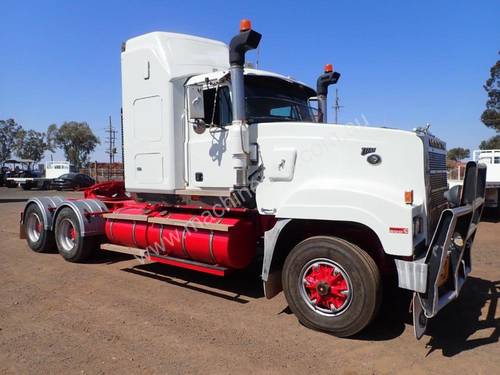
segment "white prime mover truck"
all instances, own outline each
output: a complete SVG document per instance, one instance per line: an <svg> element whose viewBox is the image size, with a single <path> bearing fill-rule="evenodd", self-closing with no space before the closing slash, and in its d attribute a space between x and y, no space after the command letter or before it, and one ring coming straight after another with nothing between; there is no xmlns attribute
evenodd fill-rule
<svg viewBox="0 0 500 375"><path fill-rule="evenodd" d="M85 199L35 198L28 201L22 214L21 233L32 250L43 253L55 247L68 262L85 261L96 249L132 254L142 259L220 276L245 268L260 260L264 292L268 299L283 291L291 309L304 325L340 336L352 336L368 325L376 315L381 300L384 275L396 275L400 287L414 291L413 308L416 337L423 335L428 320L457 296L471 269L471 249L484 202L485 166L469 163L463 191L451 190L446 200L446 144L426 131L406 131L377 127L350 126L327 123L326 104L328 85L335 84L341 75L328 66L318 79L316 89L294 79L278 74L245 67L245 52L257 48L261 37L245 19L229 45L214 40L169 32L152 32L124 42L121 55L125 181L98 185L85 192ZM318 100L319 116L309 107L311 100Z"/></svg>

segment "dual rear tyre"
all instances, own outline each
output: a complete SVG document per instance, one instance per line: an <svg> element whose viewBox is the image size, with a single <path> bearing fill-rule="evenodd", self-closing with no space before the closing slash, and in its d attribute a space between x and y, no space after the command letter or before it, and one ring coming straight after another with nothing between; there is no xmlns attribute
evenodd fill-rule
<svg viewBox="0 0 500 375"><path fill-rule="evenodd" d="M285 262L282 275L282 282L285 296L290 308L301 323L310 328L329 332L340 337L346 337L354 335L366 327L376 315L380 304L382 291L380 274L377 266L371 257L359 247L340 238L324 236L315 236L298 243L288 256Z"/></svg>
<svg viewBox="0 0 500 375"><path fill-rule="evenodd" d="M57 246L58 251L67 261L74 262L80 262L88 259L99 244L98 236L82 237L80 223L76 214L71 208L67 207L62 209L57 216L54 227L55 232L45 228L45 222L41 209L35 204L31 204L26 210L24 218L24 227L29 247L36 252L46 252L51 251Z"/></svg>

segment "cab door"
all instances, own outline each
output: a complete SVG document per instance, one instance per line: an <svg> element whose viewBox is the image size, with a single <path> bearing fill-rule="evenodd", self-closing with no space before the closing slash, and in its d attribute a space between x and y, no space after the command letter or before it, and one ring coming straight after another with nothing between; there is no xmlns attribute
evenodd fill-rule
<svg viewBox="0 0 500 375"><path fill-rule="evenodd" d="M234 174L232 166L232 156L228 149L227 144L229 129L232 122L232 110L229 87L225 85L217 87L206 87L203 91L204 117L205 129L202 133L196 132L192 122L188 122L188 141L187 148L188 170L188 187L193 188L231 188L234 184Z"/></svg>

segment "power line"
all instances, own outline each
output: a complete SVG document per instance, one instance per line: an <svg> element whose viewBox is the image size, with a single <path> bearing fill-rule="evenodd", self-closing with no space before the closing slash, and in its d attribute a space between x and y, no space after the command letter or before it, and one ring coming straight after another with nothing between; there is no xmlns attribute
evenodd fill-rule
<svg viewBox="0 0 500 375"><path fill-rule="evenodd" d="M344 107L345 106L341 106L339 101L338 88L336 88L335 102L333 106L333 108L335 112L335 124L338 124L338 115L340 111L340 109Z"/></svg>
<svg viewBox="0 0 500 375"><path fill-rule="evenodd" d="M106 143L109 145L108 150L104 151L109 155L108 176L108 180L112 179L111 178L112 172L112 167L114 163L115 159L116 149L116 135L117 131L115 129L112 124L111 116L109 116L109 125L106 131L107 135L106 139Z"/></svg>

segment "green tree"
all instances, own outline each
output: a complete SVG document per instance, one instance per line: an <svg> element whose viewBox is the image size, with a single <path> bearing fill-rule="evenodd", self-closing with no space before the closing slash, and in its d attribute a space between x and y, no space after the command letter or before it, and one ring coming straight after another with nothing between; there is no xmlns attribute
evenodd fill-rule
<svg viewBox="0 0 500 375"><path fill-rule="evenodd" d="M9 159L14 149L14 147L18 139L18 134L22 131L22 127L13 119L9 119L5 120L0 120L0 162L2 162Z"/></svg>
<svg viewBox="0 0 500 375"><path fill-rule="evenodd" d="M500 149L500 135L496 135L486 140L482 141L479 146L479 148L483 150L488 149Z"/></svg>
<svg viewBox="0 0 500 375"><path fill-rule="evenodd" d="M81 167L88 161L89 156L100 142L99 138L95 136L88 124L85 122L79 122L72 121L68 122L64 122L57 130L57 127L50 125L48 132L50 133L49 137L52 139L47 143L51 143L55 146L62 149L68 161L77 168Z"/></svg>
<svg viewBox="0 0 500 375"><path fill-rule="evenodd" d="M486 91L488 95L488 99L486 103L486 108L481 116L481 120L486 126L494 129L498 132L500 132L500 60L498 60L495 65L492 66L490 70L490 76L483 87Z"/></svg>
<svg viewBox="0 0 500 375"><path fill-rule="evenodd" d="M453 148L449 150L448 151L447 156L449 160L460 161L462 160L470 157L470 150L465 148L459 147L455 148Z"/></svg>
<svg viewBox="0 0 500 375"><path fill-rule="evenodd" d="M48 127L46 136L47 144L47 149L52 152L56 152L55 151L57 147L56 141L56 137L58 130L58 129L56 124L52 124Z"/></svg>
<svg viewBox="0 0 500 375"><path fill-rule="evenodd" d="M17 156L23 159L28 159L33 160L34 163L38 163L43 157L45 152L48 148L47 144L45 141L45 133L32 130L27 131L23 130L20 130L17 135L15 144L13 148Z"/></svg>

